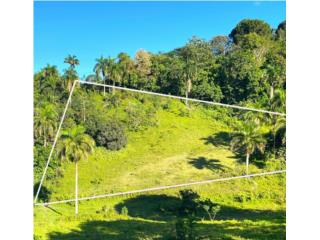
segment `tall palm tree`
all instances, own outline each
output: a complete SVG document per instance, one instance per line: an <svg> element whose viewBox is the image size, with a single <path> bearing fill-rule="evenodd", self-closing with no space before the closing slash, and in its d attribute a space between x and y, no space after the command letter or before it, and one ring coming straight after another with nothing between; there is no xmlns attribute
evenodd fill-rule
<svg viewBox="0 0 320 240"><path fill-rule="evenodd" d="M116 61L116 59L109 59L109 75L113 85L112 92L113 94L115 91L115 84L116 82L120 82L121 78L121 70L119 65Z"/></svg>
<svg viewBox="0 0 320 240"><path fill-rule="evenodd" d="M71 68L73 68L74 69L76 65L79 65L80 63L80 62L76 56L75 55L71 55L69 54L66 58L65 56L64 63L65 63L69 64Z"/></svg>
<svg viewBox="0 0 320 240"><path fill-rule="evenodd" d="M71 92L72 87L73 83L78 77L77 73L73 68L69 67L68 69L65 69L65 73L63 77L64 81L64 83L69 93Z"/></svg>
<svg viewBox="0 0 320 240"><path fill-rule="evenodd" d="M108 59L107 59L102 56L100 58L96 59L96 63L94 67L94 72L96 73L97 77L102 76L102 80L106 85L106 80L108 71L109 63ZM104 96L105 94L105 85L104 87Z"/></svg>
<svg viewBox="0 0 320 240"><path fill-rule="evenodd" d="M95 144L94 140L90 136L85 133L85 128L82 126L76 126L70 129L62 131L61 137L62 139L57 147L58 151L58 156L63 160L68 160L75 163L75 200L76 198L75 207L75 214L78 215L78 161L82 160L87 159L89 154L93 152L93 148Z"/></svg>
<svg viewBox="0 0 320 240"><path fill-rule="evenodd" d="M35 137L39 138L43 138L43 146L46 147L49 141L53 139L55 131L57 127L58 115L57 111L55 109L54 105L50 104L44 104L44 106L35 108L35 115L34 122L35 128L34 126Z"/></svg>
<svg viewBox="0 0 320 240"><path fill-rule="evenodd" d="M263 153L264 151L266 141L265 140L260 132L258 127L255 123L251 122L248 123L245 123L242 125L240 127L234 135L231 141L231 149L234 151L241 151L245 153L246 159L246 173L248 176L249 168L249 159L251 154L257 149L261 152Z"/></svg>
<svg viewBox="0 0 320 240"><path fill-rule="evenodd" d="M74 55L69 55L64 59L64 63L66 63L70 65L68 69L65 70L65 83L69 92L71 92L72 87L74 80L76 80L78 77L77 73L75 69L75 66L80 64L80 62L76 56Z"/></svg>

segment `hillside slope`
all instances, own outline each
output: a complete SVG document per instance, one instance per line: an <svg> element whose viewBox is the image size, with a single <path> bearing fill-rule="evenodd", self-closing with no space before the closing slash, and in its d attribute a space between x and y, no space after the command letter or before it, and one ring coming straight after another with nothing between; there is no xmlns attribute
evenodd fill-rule
<svg viewBox="0 0 320 240"><path fill-rule="evenodd" d="M128 135L128 145L120 151L109 151L98 146L87 161L79 162L79 197L83 197L113 192L124 191L210 179L229 176L243 175L245 168L242 157L235 154L229 150L229 126L219 120L206 116L202 111L194 109L188 116L172 111L162 109L157 111L157 124L142 131L131 131ZM57 205L46 207L35 207L35 235L40 239L171 239L174 235L174 225L175 217L166 211L167 208L174 208L179 200L177 197L179 189L143 194L80 202L79 211L79 216L75 218L73 203ZM285 239L285 175L281 175L231 181L191 187L204 199L209 198L221 206L221 210L213 222L205 219L197 224L196 229L204 239ZM74 198L74 164L64 162L61 168L62 176L57 178L45 181L44 186L51 192L50 199L55 200ZM250 164L250 172L262 172L282 168L282 163L278 160L268 161L263 168L258 164Z"/></svg>

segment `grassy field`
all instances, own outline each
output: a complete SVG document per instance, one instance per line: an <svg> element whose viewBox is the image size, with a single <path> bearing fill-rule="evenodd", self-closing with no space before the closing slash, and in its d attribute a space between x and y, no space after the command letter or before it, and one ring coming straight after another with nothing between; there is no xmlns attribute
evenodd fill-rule
<svg viewBox="0 0 320 240"><path fill-rule="evenodd" d="M168 185L229 176L243 175L245 168L242 157L236 155L229 150L229 127L220 121L211 118L199 111L195 110L188 116L165 110L159 110L157 114L158 124L143 131L129 132L127 147L117 152L108 151L103 148L96 148L88 160L79 163L79 197L139 189L164 185ZM34 218L35 236L39 239L87 239L173 239L175 217L165 210L173 208L179 203L178 193L179 189L136 195L126 196L80 202L78 216L74 217L74 204L70 203L45 207L34 207ZM204 219L197 223L196 230L203 239L285 239L285 175L281 175L252 178L190 187L203 198L209 198L221 206L221 210L214 221ZM74 198L74 163L64 163L62 167L63 176L49 181L45 180L44 185L51 193L51 200L58 200ZM283 163L278 160L273 160L266 163L264 167L254 163L250 165L250 173L259 172L283 168Z"/></svg>

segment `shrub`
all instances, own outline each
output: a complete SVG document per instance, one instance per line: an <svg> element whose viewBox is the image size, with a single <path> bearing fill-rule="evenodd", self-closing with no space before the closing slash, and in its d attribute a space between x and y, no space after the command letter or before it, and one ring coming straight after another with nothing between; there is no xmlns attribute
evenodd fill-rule
<svg viewBox="0 0 320 240"><path fill-rule="evenodd" d="M217 214L220 210L220 206L214 203L209 199L202 201L200 200L200 196L195 192L189 189L180 191L181 203L177 210L177 220L175 225L176 233L176 239L183 240L190 240L199 239L198 233L195 230L196 221L203 217L203 213L208 216L210 220L214 220Z"/></svg>
<svg viewBox="0 0 320 240"><path fill-rule="evenodd" d="M34 166L33 164L34 170L34 182L40 181L41 177L42 177L43 171L46 165L51 148L51 146L49 146L45 147L40 145L36 145L33 150L34 150ZM47 170L46 177L46 179L53 179L58 174L59 176L59 172L60 162L57 160L55 155L53 155L53 157L51 161Z"/></svg>
<svg viewBox="0 0 320 240"><path fill-rule="evenodd" d="M157 120L155 116L155 110L153 106L149 104L150 105L146 106L139 104L128 104L125 109L125 113L126 112L128 116L126 120L128 125L129 130L137 131L144 128L156 125Z"/></svg>
<svg viewBox="0 0 320 240"><path fill-rule="evenodd" d="M110 150L118 150L126 146L127 142L126 133L125 135L125 130L122 124L121 124L116 120L110 120L100 126L97 130L95 137L96 142L98 146L102 146L105 147Z"/></svg>
<svg viewBox="0 0 320 240"><path fill-rule="evenodd" d="M128 214L128 208L125 206L121 208L121 215L127 216Z"/></svg>

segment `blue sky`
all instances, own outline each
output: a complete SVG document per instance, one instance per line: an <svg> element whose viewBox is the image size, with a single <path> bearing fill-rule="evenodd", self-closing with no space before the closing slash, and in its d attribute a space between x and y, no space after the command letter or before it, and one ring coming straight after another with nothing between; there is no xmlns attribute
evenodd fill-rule
<svg viewBox="0 0 320 240"><path fill-rule="evenodd" d="M255 18L264 20L274 28L286 18L285 11L285 2L34 2L34 70L37 71L47 64L56 65L60 71L68 66L62 62L67 54L74 54L80 59L80 66L76 67L80 76L91 74L96 59L102 55L115 57L119 52L126 52L133 56L138 49L142 48L155 53L160 51L165 52L183 45L194 35L208 40L217 35L228 35L238 22L245 18Z"/></svg>

